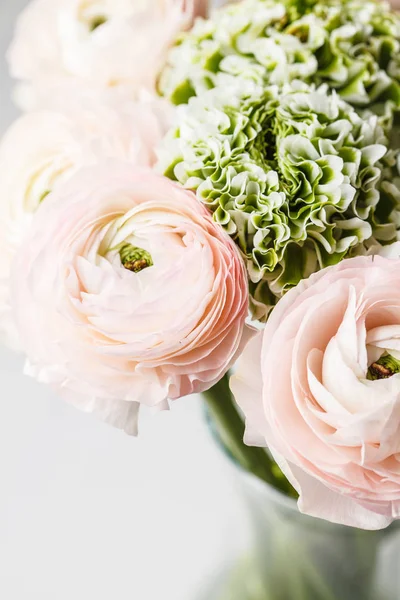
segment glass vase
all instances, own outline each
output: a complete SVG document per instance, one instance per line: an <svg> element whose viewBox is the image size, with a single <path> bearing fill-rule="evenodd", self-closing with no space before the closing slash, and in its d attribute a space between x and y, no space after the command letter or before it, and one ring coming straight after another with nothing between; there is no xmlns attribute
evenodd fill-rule
<svg viewBox="0 0 400 600"><path fill-rule="evenodd" d="M234 567L213 596L213 600L400 600L400 527L396 524L383 531L366 531L334 524L301 514L298 509L296 501L234 465L236 482L246 504L252 536L250 548Z"/></svg>
<svg viewBox="0 0 400 600"><path fill-rule="evenodd" d="M228 377L225 377L209 391L204 393L205 413L211 437L226 457L226 462L232 472L236 489L243 499L249 524L250 538L249 549L222 578L222 583L213 583L213 592L208 594L203 600L400 600L400 521L385 530L367 531L335 524L302 514L298 509L295 492L265 449L246 446L243 441L244 423L229 390Z"/></svg>

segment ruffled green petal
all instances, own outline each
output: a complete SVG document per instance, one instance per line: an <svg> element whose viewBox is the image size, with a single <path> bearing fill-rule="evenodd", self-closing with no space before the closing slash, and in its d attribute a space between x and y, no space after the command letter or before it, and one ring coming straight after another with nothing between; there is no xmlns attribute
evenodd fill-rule
<svg viewBox="0 0 400 600"><path fill-rule="evenodd" d="M274 84L283 85L295 79L318 85L325 83L340 94L346 101L360 107L369 107L388 102L400 106L400 15L391 10L389 4L372 0L281 0L245 0L236 4L230 4L215 12L211 20L197 22L194 28L180 38L179 43L171 52L160 82L160 91L177 103L187 102L188 97L195 94L199 95L211 87L225 86L231 77L240 77L261 86Z"/></svg>
<svg viewBox="0 0 400 600"><path fill-rule="evenodd" d="M329 94L326 86L316 89L297 82L282 87L272 86L260 92L254 87L252 96L238 84L226 90L214 89L190 100L187 106L180 107L177 127L166 140L161 165L165 174L173 173L178 182L197 191L198 196L214 214L214 219L234 238L247 261L250 281L256 284L266 280L270 294L279 296L309 274L310 264L314 270L339 262L356 246L365 242L373 234L378 241L386 242L397 236L393 224L400 205L400 188L397 182L395 153L387 147L389 142L376 116L366 112L362 117L336 94Z"/></svg>
<svg viewBox="0 0 400 600"><path fill-rule="evenodd" d="M228 4L206 21L199 19L191 31L183 34L170 53L159 83L161 92L179 106L176 127L170 133L160 154L160 168L167 176L196 191L198 197L212 211L214 218L236 241L248 266L252 308L257 319L266 318L270 306L288 289L313 272L361 251L371 238L384 245L400 238L400 15L392 11L387 3L370 0L245 0Z"/></svg>

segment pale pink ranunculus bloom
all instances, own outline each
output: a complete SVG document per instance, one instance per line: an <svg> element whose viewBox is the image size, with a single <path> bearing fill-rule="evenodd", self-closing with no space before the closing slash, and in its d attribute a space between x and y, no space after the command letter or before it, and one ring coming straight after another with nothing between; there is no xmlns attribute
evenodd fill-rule
<svg viewBox="0 0 400 600"><path fill-rule="evenodd" d="M235 361L251 331L245 324L248 311L248 296L246 268L235 244L192 193L150 170L135 170L127 164L111 161L82 171L57 190L38 211L13 265L13 306L17 324L29 361L27 372L42 382L50 384L70 402L85 411L97 413L101 418L131 434L136 434L140 404L163 409L168 407L167 400L206 390L219 380ZM153 263L135 273L126 266L122 253L126 244L148 252Z"/></svg>
<svg viewBox="0 0 400 600"><path fill-rule="evenodd" d="M206 0L32 0L19 17L14 37L8 55L11 75L20 81L15 97L19 106L25 110L40 108L47 95L77 83L84 88L107 89L114 92L123 88L133 99L143 87L154 92L158 74L163 64L167 50L181 30L189 27L196 16L205 15L207 8Z"/></svg>
<svg viewBox="0 0 400 600"><path fill-rule="evenodd" d="M285 474L299 493L299 509L304 513L334 522L367 529L381 529L400 517L400 374L373 381L366 379L368 367L386 352L400 360L400 275L399 244L395 244L384 256L368 256L349 259L315 274L292 290L281 300L273 311L264 331L249 343L239 361L237 373L232 379L231 385L237 401L245 413L247 430L245 440L248 444L267 446Z"/></svg>
<svg viewBox="0 0 400 600"><path fill-rule="evenodd" d="M74 98L66 98L63 107L60 97L56 106L63 111L55 110L29 113L16 121L6 133L0 145L0 337L8 346L18 349L19 344L12 317L9 300L9 278L12 260L39 206L51 191L64 184L76 171L85 166L93 165L105 158L114 158L128 161L131 165L152 166L156 160L155 149L163 137L170 123L170 105L162 100L156 100L152 97L143 97L141 102L104 103L99 99L79 97L79 102L74 103Z"/></svg>

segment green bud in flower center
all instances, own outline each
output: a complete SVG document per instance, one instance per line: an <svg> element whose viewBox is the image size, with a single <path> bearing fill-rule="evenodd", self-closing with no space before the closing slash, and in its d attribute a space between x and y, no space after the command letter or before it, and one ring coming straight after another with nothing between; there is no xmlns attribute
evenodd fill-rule
<svg viewBox="0 0 400 600"><path fill-rule="evenodd" d="M381 379L385 379L390 377L397 373L400 373L400 361L396 359L392 356L388 354L383 354L379 359L379 360L371 364L368 370L367 379L371 381Z"/></svg>
<svg viewBox="0 0 400 600"><path fill-rule="evenodd" d="M151 256L149 252L144 249L136 247L131 244L127 243L122 245L119 251L120 258L122 264L126 269L135 273L142 271L142 270L151 266L154 264Z"/></svg>
<svg viewBox="0 0 400 600"><path fill-rule="evenodd" d="M107 18L104 16L100 15L95 17L91 20L89 26L91 33L99 27L107 22Z"/></svg>
<svg viewBox="0 0 400 600"><path fill-rule="evenodd" d="M51 192L51 190L45 190L42 194L39 199L39 204L41 204Z"/></svg>

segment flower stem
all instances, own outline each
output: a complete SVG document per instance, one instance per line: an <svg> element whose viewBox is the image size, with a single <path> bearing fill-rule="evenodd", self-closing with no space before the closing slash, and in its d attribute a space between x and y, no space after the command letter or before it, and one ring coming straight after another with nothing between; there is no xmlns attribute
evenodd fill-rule
<svg viewBox="0 0 400 600"><path fill-rule="evenodd" d="M271 485L280 489L285 493L292 495L290 484L283 475L277 478L277 465L263 448L248 446L243 441L245 425L235 405L229 386L229 378L226 374L216 385L203 394L208 411L219 438L224 447L241 467Z"/></svg>

